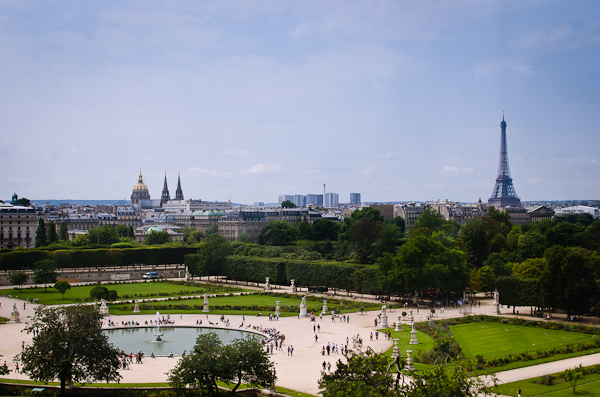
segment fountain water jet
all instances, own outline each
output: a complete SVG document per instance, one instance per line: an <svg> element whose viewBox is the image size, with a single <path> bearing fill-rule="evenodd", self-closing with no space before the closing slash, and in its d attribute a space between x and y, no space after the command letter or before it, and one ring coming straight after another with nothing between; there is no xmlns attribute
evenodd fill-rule
<svg viewBox="0 0 600 397"><path fill-rule="evenodd" d="M157 310L156 315L156 324L157 328L156 333L154 333L155 338L156 336L156 341L162 341L162 336L165 334L161 333L160 332L160 320L159 313Z"/></svg>

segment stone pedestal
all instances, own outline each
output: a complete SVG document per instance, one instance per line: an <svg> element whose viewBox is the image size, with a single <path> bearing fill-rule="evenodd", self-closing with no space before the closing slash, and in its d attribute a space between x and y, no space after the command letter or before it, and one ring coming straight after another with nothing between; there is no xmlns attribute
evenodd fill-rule
<svg viewBox="0 0 600 397"><path fill-rule="evenodd" d="M399 338L394 338L393 341L393 347L392 358L395 358L399 356L399 348L398 346Z"/></svg>
<svg viewBox="0 0 600 397"><path fill-rule="evenodd" d="M295 280L293 279L291 279L290 282L291 282L290 289L290 293L295 293L297 292L297 288L295 284Z"/></svg>
<svg viewBox="0 0 600 397"><path fill-rule="evenodd" d="M396 325L394 330L397 331L403 331L401 321L401 316L397 316L397 320Z"/></svg>
<svg viewBox="0 0 600 397"><path fill-rule="evenodd" d="M281 314L280 305L280 301L276 301L276 305L275 312L276 315L280 315Z"/></svg>
<svg viewBox="0 0 600 397"><path fill-rule="evenodd" d="M138 303L136 302L134 306L133 313L140 313L140 311Z"/></svg>
<svg viewBox="0 0 600 397"><path fill-rule="evenodd" d="M270 279L270 277L266 277L266 281L265 285L264 290L267 292L271 291L271 286L269 281Z"/></svg>
<svg viewBox="0 0 600 397"><path fill-rule="evenodd" d="M203 307L203 313L208 313L210 311L209 308L208 296L205 292L204 296Z"/></svg>
<svg viewBox="0 0 600 397"><path fill-rule="evenodd" d="M498 291L496 290L494 293L494 300L495 298L493 305L493 313L497 315L501 314L500 310L499 295Z"/></svg>
<svg viewBox="0 0 600 397"><path fill-rule="evenodd" d="M406 369L412 371L416 370L415 369L411 355L412 355L412 350L407 350L406 352L407 354Z"/></svg>
<svg viewBox="0 0 600 397"><path fill-rule="evenodd" d="M419 344L418 338L417 336L417 332L415 328L415 326L414 319L411 324L412 328L411 334L411 338L409 344Z"/></svg>
<svg viewBox="0 0 600 397"><path fill-rule="evenodd" d="M386 316L380 316L380 324L379 322L380 327L384 329L389 327L388 322L388 317Z"/></svg>
<svg viewBox="0 0 600 397"><path fill-rule="evenodd" d="M327 305L327 300L323 300L323 304L322 311L321 313L325 315L330 313L329 312Z"/></svg>

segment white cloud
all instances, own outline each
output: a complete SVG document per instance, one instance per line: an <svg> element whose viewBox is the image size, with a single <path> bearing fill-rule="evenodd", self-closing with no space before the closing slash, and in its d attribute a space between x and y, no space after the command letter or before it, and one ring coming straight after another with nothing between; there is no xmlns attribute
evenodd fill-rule
<svg viewBox="0 0 600 397"><path fill-rule="evenodd" d="M230 172L211 171L200 168L195 167L191 167L187 172L187 175L193 177L207 177L228 178L234 175Z"/></svg>
<svg viewBox="0 0 600 397"><path fill-rule="evenodd" d="M246 150L238 150L226 149L222 152L226 155L231 155L240 157L244 157L248 155L250 152Z"/></svg>
<svg viewBox="0 0 600 397"><path fill-rule="evenodd" d="M281 165L273 164L264 164L260 163L255 165L249 169L242 171L242 175L252 174L257 175L264 175L276 173L281 171L283 167Z"/></svg>
<svg viewBox="0 0 600 397"><path fill-rule="evenodd" d="M490 76L509 71L520 74L530 74L534 73L533 67L517 59L503 55L498 57L492 58L479 63L474 63L472 67L466 73L475 77Z"/></svg>
<svg viewBox="0 0 600 397"><path fill-rule="evenodd" d="M441 171L444 175L449 176L460 176L469 175L474 173L474 170L470 168L462 168L451 166L445 166L445 167L441 169Z"/></svg>

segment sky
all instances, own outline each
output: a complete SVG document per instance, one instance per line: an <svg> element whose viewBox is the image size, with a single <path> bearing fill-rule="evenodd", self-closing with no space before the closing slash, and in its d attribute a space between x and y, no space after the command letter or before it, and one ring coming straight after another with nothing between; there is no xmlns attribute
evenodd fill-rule
<svg viewBox="0 0 600 397"><path fill-rule="evenodd" d="M469 202L489 199L497 174L502 116L506 119L510 169L516 191L522 200L600 199L600 2L539 0L323 1L266 0L262 1L56 1L0 0L0 199L9 200L13 193L32 199L128 199L141 171L152 198L160 198L165 174L173 198L179 173L185 198L241 203L276 202L281 194L319 194L325 189L339 194L341 202L349 202L349 193L359 192L364 202L447 200Z"/></svg>

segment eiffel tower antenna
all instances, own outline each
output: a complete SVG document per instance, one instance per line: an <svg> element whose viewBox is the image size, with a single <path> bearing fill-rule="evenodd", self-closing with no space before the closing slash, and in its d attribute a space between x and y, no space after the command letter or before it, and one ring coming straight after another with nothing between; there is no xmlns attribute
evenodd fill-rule
<svg viewBox="0 0 600 397"><path fill-rule="evenodd" d="M493 206L497 208L502 207L521 207L520 199L517 195L511 178L508 157L506 130L507 124L504 119L504 110L503 112L503 119L500 124L501 130L500 155L499 158L498 173L492 194L488 201L488 206Z"/></svg>

